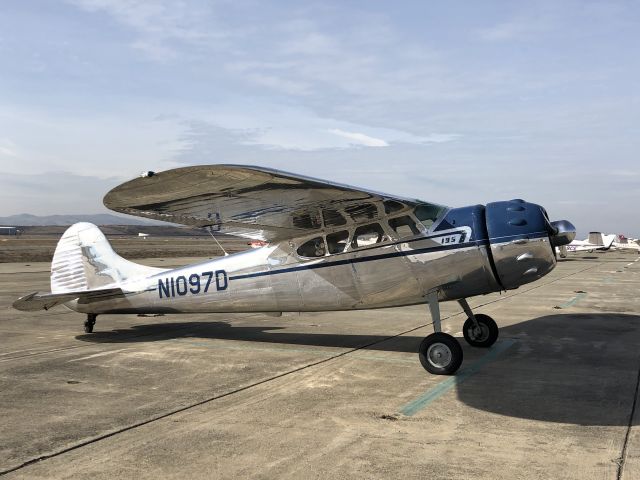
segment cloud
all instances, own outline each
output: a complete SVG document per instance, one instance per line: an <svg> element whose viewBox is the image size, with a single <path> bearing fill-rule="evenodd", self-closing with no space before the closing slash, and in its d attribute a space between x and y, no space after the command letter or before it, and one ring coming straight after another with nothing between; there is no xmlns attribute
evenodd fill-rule
<svg viewBox="0 0 640 480"><path fill-rule="evenodd" d="M266 149L274 149L300 151L345 149L386 146L393 144L431 145L449 143L461 138L461 134L450 132L430 132L418 135L396 128L375 127L366 123L352 122L342 119L318 115L314 110L300 105L289 105L267 100L248 99L228 97L224 103L218 104L214 110L205 110L198 112L185 112L180 119L172 119L183 126L186 131L190 131L193 125L208 125L230 132L227 136L236 137L238 132L243 135L237 142L247 145L256 145ZM228 145L228 141L224 140L224 146Z"/></svg>
<svg viewBox="0 0 640 480"><path fill-rule="evenodd" d="M416 137L420 143L445 143L453 141L461 137L461 134L445 133L435 133L422 137Z"/></svg>
<svg viewBox="0 0 640 480"><path fill-rule="evenodd" d="M180 164L233 162L259 164L457 206L517 197L535 200L585 224L585 228L600 229L593 209L571 210L558 203L569 198L604 198L597 214L618 216L621 231L638 203L637 137L632 126L638 124L636 80L640 66L634 49L636 14L611 2L545 1L526 4L459 8L446 2L416 2L399 9L380 2L268 2L212 0L67 0L77 7L44 9L28 2L0 17L3 59L0 160L5 175L63 170L87 176L134 176L143 170L161 170ZM19 203L23 197L14 188L12 202ZM33 75L42 62L47 75ZM37 189L25 189L25 195L39 194ZM53 186L63 193L69 185Z"/></svg>
<svg viewBox="0 0 640 480"><path fill-rule="evenodd" d="M525 4L518 8L518 12L508 19L477 31L478 36L484 41L493 42L499 42L525 40L536 40L550 35L565 34L569 32L574 22L574 18L580 15L588 15L589 8L589 2L583 3L579 2L572 4L569 0L563 3L550 1L552 2L532 2ZM567 12L571 12L571 20L567 21Z"/></svg>
<svg viewBox="0 0 640 480"><path fill-rule="evenodd" d="M628 178L636 177L640 176L640 170L636 169L637 170L625 169L616 169L608 171L603 173L613 176Z"/></svg>
<svg viewBox="0 0 640 480"><path fill-rule="evenodd" d="M316 12L312 9L301 13L294 11L275 20L268 30L261 30L234 45L233 52L222 60L225 71L235 75L240 83L250 89L261 88L267 96L271 92L287 94L311 106L321 114L363 123L367 119L392 116L392 112L429 111L425 106L434 103L451 103L478 96L484 90L482 77L461 75L448 65L448 58L442 50L395 29L388 21L360 10L335 18L325 11ZM358 22L350 22L345 18L358 18Z"/></svg>
<svg viewBox="0 0 640 480"><path fill-rule="evenodd" d="M102 198L110 189L127 179L120 177L99 178L92 176L85 176L62 171L50 171L37 174L16 174L4 172L0 172L0 202L3 216L26 213L42 215L57 214L79 214L105 212L108 210L102 205Z"/></svg>
<svg viewBox="0 0 640 480"><path fill-rule="evenodd" d="M525 22L518 20L513 20L501 23L488 28L482 29L478 32L480 38L486 41L505 41L523 37L533 32L536 29L529 22Z"/></svg>
<svg viewBox="0 0 640 480"><path fill-rule="evenodd" d="M370 147L386 147L390 145L384 140L376 138L366 135L362 133L353 132L349 132L338 129L330 129L329 132L331 133L350 140L358 144Z"/></svg>
<svg viewBox="0 0 640 480"><path fill-rule="evenodd" d="M290 80L283 76L261 73L250 73L245 76L245 79L256 85L270 88L277 91L297 96L301 96L309 94L311 91L310 85L306 82Z"/></svg>
<svg viewBox="0 0 640 480"><path fill-rule="evenodd" d="M154 120L147 110L140 111L133 107L106 113L107 108L98 112L75 112L47 110L40 106L36 108L27 108L5 104L0 114L0 129L7 137L0 138L0 159L9 158L2 161L1 169L6 173L23 174L34 174L50 170L68 171L80 175L110 177L116 172L123 172L127 175L137 173L142 170L157 170L162 168L163 160L172 156L175 149L180 147L176 140L184 128L175 119L167 118Z"/></svg>
<svg viewBox="0 0 640 480"><path fill-rule="evenodd" d="M18 156L16 144L9 139L5 138L0 138L0 156L12 157L16 157Z"/></svg>
<svg viewBox="0 0 640 480"><path fill-rule="evenodd" d="M158 61L169 61L177 58L179 53L185 54L186 50L180 47L182 43L193 47L205 47L222 46L223 41L229 36L229 32L215 21L214 5L209 2L178 2L162 0L152 2L133 0L67 0L67 2L87 12L107 14L117 22L135 32L138 38L131 43L131 47L144 52L151 58Z"/></svg>

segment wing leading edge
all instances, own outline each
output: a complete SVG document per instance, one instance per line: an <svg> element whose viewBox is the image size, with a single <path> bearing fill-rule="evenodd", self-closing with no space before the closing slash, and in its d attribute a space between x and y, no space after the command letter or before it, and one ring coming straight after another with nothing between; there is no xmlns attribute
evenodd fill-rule
<svg viewBox="0 0 640 480"><path fill-rule="evenodd" d="M357 223L375 220L387 214L423 205L444 211L445 207L426 203L416 199L409 199L261 167L230 165L209 165L179 168L137 178L112 189L104 198L106 208L122 213L192 226L209 227L214 231L253 239L275 242L299 237L327 227L345 225L347 221Z"/></svg>

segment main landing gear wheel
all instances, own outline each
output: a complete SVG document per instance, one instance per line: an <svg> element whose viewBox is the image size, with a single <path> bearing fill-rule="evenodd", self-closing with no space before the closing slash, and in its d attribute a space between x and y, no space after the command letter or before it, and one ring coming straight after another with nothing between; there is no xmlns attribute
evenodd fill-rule
<svg viewBox="0 0 640 480"><path fill-rule="evenodd" d="M86 321L84 323L84 329L85 333L91 333L93 332L93 328L96 322L97 314L88 314L87 317Z"/></svg>
<svg viewBox="0 0 640 480"><path fill-rule="evenodd" d="M450 375L455 373L463 362L463 351L458 341L451 335L441 332L436 332L426 337L421 343L419 349L419 358L422 365L429 373L441 375Z"/></svg>
<svg viewBox="0 0 640 480"><path fill-rule="evenodd" d="M477 324L469 317L465 322L462 329L464 337L468 344L475 347L487 348L493 345L497 340L499 333L499 329L495 321L487 315L481 314L476 314L475 317Z"/></svg>

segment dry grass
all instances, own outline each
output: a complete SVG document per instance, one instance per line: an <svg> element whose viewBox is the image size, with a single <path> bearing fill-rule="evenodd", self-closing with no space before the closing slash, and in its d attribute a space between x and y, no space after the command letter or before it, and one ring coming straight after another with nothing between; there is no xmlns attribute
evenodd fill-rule
<svg viewBox="0 0 640 480"><path fill-rule="evenodd" d="M210 236L181 236L161 237L151 236L146 238L124 235L113 236L106 234L116 252L127 259L158 257L162 258L173 257L212 257L222 255L222 251ZM24 234L19 237L0 237L0 263L19 262L36 262L51 261L60 235L34 235ZM249 248L245 239L227 237L219 241L230 254Z"/></svg>

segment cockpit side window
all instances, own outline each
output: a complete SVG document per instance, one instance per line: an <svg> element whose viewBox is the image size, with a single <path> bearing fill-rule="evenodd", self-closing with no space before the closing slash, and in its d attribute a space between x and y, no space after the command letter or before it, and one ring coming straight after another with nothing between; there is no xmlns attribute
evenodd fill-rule
<svg viewBox="0 0 640 480"><path fill-rule="evenodd" d="M306 242L300 246L297 250L298 255L305 257L320 257L324 256L326 252L325 245L324 241L322 237L316 237Z"/></svg>
<svg viewBox="0 0 640 480"><path fill-rule="evenodd" d="M352 242L352 248L360 248L382 242L384 237L384 232L380 224L376 223L365 225L359 227L355 230Z"/></svg>
<svg viewBox="0 0 640 480"><path fill-rule="evenodd" d="M410 216L407 215L399 217L393 218L388 220L389 226L395 231L399 238L402 238L414 235L420 233L418 228L414 220Z"/></svg>
<svg viewBox="0 0 640 480"><path fill-rule="evenodd" d="M340 231L329 234L326 236L328 251L331 254L340 253L344 252L347 246L349 237L349 232L346 230Z"/></svg>

